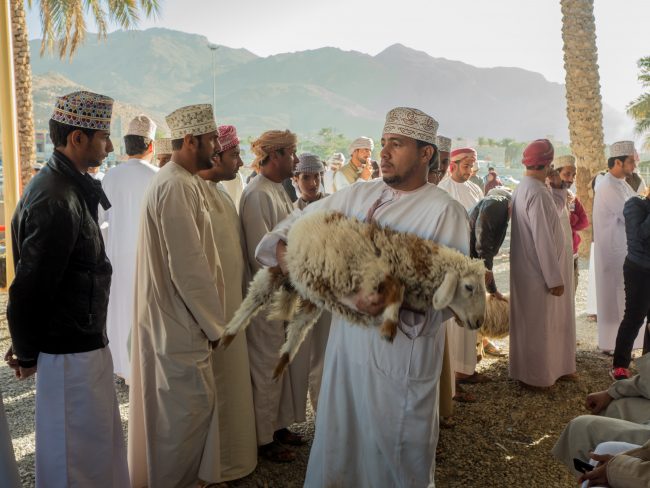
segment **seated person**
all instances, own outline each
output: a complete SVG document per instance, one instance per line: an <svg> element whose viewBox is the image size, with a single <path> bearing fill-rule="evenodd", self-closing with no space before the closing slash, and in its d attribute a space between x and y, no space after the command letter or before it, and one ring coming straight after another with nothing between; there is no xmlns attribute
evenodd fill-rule
<svg viewBox="0 0 650 488"><path fill-rule="evenodd" d="M599 444L594 453L591 454L591 464L597 467L593 470L582 475L579 481L583 482L582 488L593 487L630 488L647 488L650 484L650 440L642 446L621 442L607 442Z"/></svg>
<svg viewBox="0 0 650 488"><path fill-rule="evenodd" d="M646 354L635 361L639 374L629 379L616 381L608 390L589 394L586 401L586 407L594 415L582 415L572 420L565 428L552 451L554 456L574 471L573 458L588 460L590 451L601 443L609 441L626 442L637 445L643 445L650 440L650 354Z"/></svg>

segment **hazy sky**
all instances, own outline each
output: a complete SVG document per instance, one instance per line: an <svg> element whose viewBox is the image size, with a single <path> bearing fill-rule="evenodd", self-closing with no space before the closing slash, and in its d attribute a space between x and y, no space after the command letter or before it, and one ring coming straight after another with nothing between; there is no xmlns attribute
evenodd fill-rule
<svg viewBox="0 0 650 488"><path fill-rule="evenodd" d="M239 0L232 2L217 0L161 0L162 14L159 19L141 22L141 28L162 27L205 35L212 42L232 47L243 47L261 56L331 46L375 55L391 44L398 43L427 52L432 56L458 60L480 67L515 66L539 72L551 81L564 82L561 30L560 0L404 0L389 2L385 0L331 0L315 2L311 0ZM595 0L595 7L602 92L604 101L621 110L642 91L637 79L637 59L650 53L650 0ZM40 37L40 24L37 12L31 11L28 18L30 38Z"/></svg>

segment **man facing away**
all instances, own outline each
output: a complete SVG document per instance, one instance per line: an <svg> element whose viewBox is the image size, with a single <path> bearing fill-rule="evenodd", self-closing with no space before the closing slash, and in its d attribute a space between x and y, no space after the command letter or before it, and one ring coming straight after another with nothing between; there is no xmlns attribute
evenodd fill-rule
<svg viewBox="0 0 650 488"><path fill-rule="evenodd" d="M616 335L624 315L625 297L623 270L627 249L623 210L625 202L637 193L626 183L625 177L631 174L636 166L634 159L634 145L632 141L621 141L613 144L610 149L610 157L608 161L608 171L597 184L593 207L594 247L594 256L597 302L598 346L604 353L611 353L615 349ZM639 334L635 342L634 348L641 347L643 334Z"/></svg>
<svg viewBox="0 0 650 488"><path fill-rule="evenodd" d="M316 430L304 485L309 488L336 486L367 488L388 486L397 488L434 486L435 450L438 438L438 388L444 343L443 311L413 310L403 308L400 314L399 330L393 344L387 344L374 329L353 325L335 313L330 330L316 421ZM421 237L468 253L469 232L466 211L444 191L427 183L428 168L436 156L436 133L438 122L419 110L410 108L395 108L388 113L382 136L381 167L383 178L347 188L308 206L303 213L329 209L363 220L371 220L398 231L414 233ZM282 223L259 244L257 258L266 265L278 265L277 255L283 256L286 237L291 225L302 213L297 211ZM359 310L376 315L383 306L383 297L379 294L376 302L357 296L352 298Z"/></svg>
<svg viewBox="0 0 650 488"><path fill-rule="evenodd" d="M526 167L523 178L513 193L510 274L510 376L527 387L538 388L549 387L564 376L572 377L576 370L575 361L575 329L567 321L558 298L566 292L563 280L563 264L566 258L564 237L555 203L545 181L554 153L553 145L546 139L539 139L528 145L523 154L522 164Z"/></svg>
<svg viewBox="0 0 650 488"><path fill-rule="evenodd" d="M219 482L225 482L245 477L253 471L257 463L257 446L247 343L245 334L238 334L228 348L219 347L213 350L212 361L217 391L217 399L219 419L221 471ZM245 287L246 263L243 250L243 238L240 220L234 203L220 182L234 180L243 164L240 155L239 139L233 125L218 126L220 151L218 157L213 160L213 168L199 171L198 181L207 205L212 226L214 243L218 253L225 282L225 321L230 321L241 304Z"/></svg>
<svg viewBox="0 0 650 488"><path fill-rule="evenodd" d="M372 139L367 137L362 136L354 140L349 148L350 159L348 163L340 168L334 175L334 189L337 191L351 185L359 180L366 181L371 179L372 173L371 156L374 149L374 143Z"/></svg>
<svg viewBox="0 0 650 488"><path fill-rule="evenodd" d="M103 229L106 240L106 252L113 266L113 276L107 314L107 332L114 365L114 373L129 382L130 374L130 353L128 347L133 318L134 286L137 243L142 203L146 189L158 170L151 162L154 154L154 141L156 125L150 118L144 115L139 115L130 121L124 140L125 149L129 159L109 171L102 181L102 187L112 205L108 211L99 210L99 222Z"/></svg>
<svg viewBox="0 0 650 488"><path fill-rule="evenodd" d="M283 321L269 320L261 314L252 319L247 331L248 345L258 445L260 455L274 462L289 462L295 460L295 453L285 446L301 445L305 442L302 437L286 429L292 424L305 421L309 370L309 343L304 343L284 376L277 381L271 377L278 358L278 352L285 340L285 329ZM255 250L262 237L293 211L293 204L281 183L292 176L298 160L296 153L297 137L290 131L272 130L264 133L251 145L256 158L253 164L258 170L258 175L252 179L243 192L240 202L240 217L243 229L250 277L261 268L255 259Z"/></svg>
<svg viewBox="0 0 650 488"><path fill-rule="evenodd" d="M129 465L133 488L158 487L194 488L199 481L216 482L220 477L219 427L216 403L216 389L212 363L212 350L221 336L225 322L225 287L209 214L195 175L198 171L211 168L219 150L217 127L210 104L181 107L165 118L172 132L173 158L154 177L145 196L139 233L136 272L135 319L132 334L132 375L129 396Z"/></svg>
<svg viewBox="0 0 650 488"><path fill-rule="evenodd" d="M6 358L20 380L36 374L36 487L96 486L120 488L130 486L118 405L113 382L113 365L106 335L106 317L112 269L106 256L97 219L98 205L108 210L110 204L99 183L86 173L89 167L98 167L113 148L109 136L113 99L83 91L62 96L57 101L49 123L50 135L55 148L50 160L26 188L12 220L13 247L16 276L10 288L7 315L13 345Z"/></svg>

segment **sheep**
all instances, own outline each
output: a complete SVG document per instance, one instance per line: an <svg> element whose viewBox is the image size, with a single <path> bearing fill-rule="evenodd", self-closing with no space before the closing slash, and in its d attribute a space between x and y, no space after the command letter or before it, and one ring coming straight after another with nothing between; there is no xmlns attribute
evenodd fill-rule
<svg viewBox="0 0 650 488"><path fill-rule="evenodd" d="M486 309L484 321L480 329L480 334L484 337L492 339L500 339L509 335L509 294L504 294L504 300L501 300L489 294L486 296Z"/></svg>
<svg viewBox="0 0 650 488"><path fill-rule="evenodd" d="M473 330L480 328L484 318L486 297L484 279L485 269L482 261L470 258L457 251L416 236L381 227L375 222L363 222L334 211L318 211L298 219L288 233L286 258L288 275L284 275L278 266L259 270L250 284L248 294L225 330L221 342L225 348L261 309L271 305L269 318L288 320L287 338L280 352L280 360L274 372L274 378L279 377L295 355L304 338L325 308L341 315L352 323L364 326L378 325L382 337L391 343L396 335L400 308L404 304L415 310L425 310L431 306L438 311L450 307L459 324ZM351 297L359 292L368 297L377 292L383 293L386 305L380 317L373 317L357 311L353 306Z"/></svg>

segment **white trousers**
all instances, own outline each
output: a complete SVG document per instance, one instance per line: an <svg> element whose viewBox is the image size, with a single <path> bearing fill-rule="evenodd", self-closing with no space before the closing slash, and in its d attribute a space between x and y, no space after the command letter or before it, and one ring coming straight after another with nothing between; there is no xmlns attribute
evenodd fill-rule
<svg viewBox="0 0 650 488"><path fill-rule="evenodd" d="M119 488L130 487L124 440L113 379L113 366L110 350L106 348L83 353L55 355L40 353L36 378L36 488Z"/></svg>

